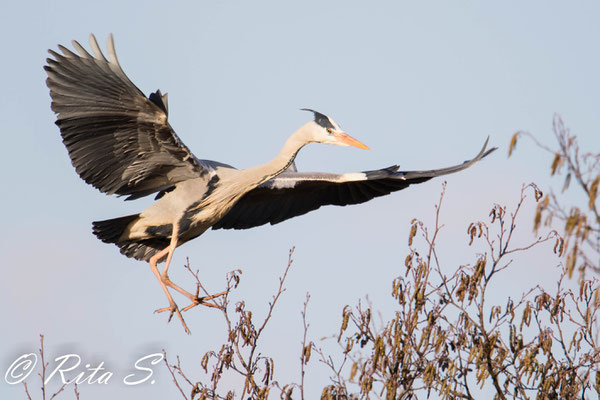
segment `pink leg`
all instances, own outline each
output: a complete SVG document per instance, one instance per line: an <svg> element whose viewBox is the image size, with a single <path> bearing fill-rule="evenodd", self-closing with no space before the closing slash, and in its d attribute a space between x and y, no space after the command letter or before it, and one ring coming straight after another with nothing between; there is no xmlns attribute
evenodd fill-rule
<svg viewBox="0 0 600 400"><path fill-rule="evenodd" d="M201 304L210 307L219 307L210 303L204 302L223 295L227 292L224 292L214 295L199 298L198 294L194 295L172 282L168 276L168 270L173 254L178 242L178 226L174 225L170 244L168 248L169 250L165 264L165 267L161 275L161 280L163 284L172 288L188 298L193 304L182 309L185 311L197 305ZM156 312L162 312L171 308L164 308L162 309L156 310Z"/></svg>
<svg viewBox="0 0 600 400"><path fill-rule="evenodd" d="M159 280L169 300L170 306L156 310L157 313L167 311L171 311L170 321L173 313L177 313L187 333L190 333L177 306L172 299L166 287L168 286L174 289L192 301L192 304L184 308L183 311L186 311L200 304L210 307L218 308L217 305L210 303L206 303L206 301L214 299L227 293L226 291L214 295L202 297L198 297L198 294L194 295L185 290L172 282L168 275L168 271L173 254L178 242L178 226L176 223L173 228L173 229L169 246L152 257L151 261L154 260L154 267L153 271ZM158 270L156 267L156 262L166 255L167 255L165 263L165 267L162 274L158 274Z"/></svg>
<svg viewBox="0 0 600 400"><path fill-rule="evenodd" d="M161 275L160 279L163 284L172 288L188 298L193 301L197 297L175 284L171 281L168 275L168 271L172 257L178 242L178 225L174 225L172 233L171 238L170 244L168 248L168 254L165 263L165 267ZM156 311L159 312L165 311L169 308L165 308Z"/></svg>
<svg viewBox="0 0 600 400"><path fill-rule="evenodd" d="M178 308L166 286L162 279L161 275L157 267L157 262L169 252L171 248L171 245L153 256L149 261L150 267L152 271L158 279L161 286L168 300L170 305L168 309L171 310L171 314L169 318L169 322L172 317L173 313L176 313L180 320L187 334L191 333L190 332Z"/></svg>

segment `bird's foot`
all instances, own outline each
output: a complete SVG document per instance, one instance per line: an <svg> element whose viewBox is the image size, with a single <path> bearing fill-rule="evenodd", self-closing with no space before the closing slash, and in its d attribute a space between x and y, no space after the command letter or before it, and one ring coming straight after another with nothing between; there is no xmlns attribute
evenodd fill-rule
<svg viewBox="0 0 600 400"><path fill-rule="evenodd" d="M216 294L200 297L196 296L196 297L192 299L192 304L189 305L182 309L182 313L190 309L199 305L215 308L222 308L222 306L217 304L213 302L209 302L209 301L225 295L229 292L228 291L224 291Z"/></svg>
<svg viewBox="0 0 600 400"><path fill-rule="evenodd" d="M155 313L161 313L166 311L170 311L170 316L169 314L168 322L170 322L174 314L176 314L180 320L186 333L189 334L191 333L176 303L172 302L170 302L170 306L168 307L163 308L155 310Z"/></svg>
<svg viewBox="0 0 600 400"><path fill-rule="evenodd" d="M209 302L209 301L217 298L227 294L229 291L224 291L213 295L209 295L200 297L199 293L201 286L200 284L197 285L195 294L190 293L172 282L166 273L161 274L161 280L165 285L170 287L174 289L189 299L192 303L180 311L184 312L198 305L203 305L209 307L216 308L220 308L222 307L214 302Z"/></svg>

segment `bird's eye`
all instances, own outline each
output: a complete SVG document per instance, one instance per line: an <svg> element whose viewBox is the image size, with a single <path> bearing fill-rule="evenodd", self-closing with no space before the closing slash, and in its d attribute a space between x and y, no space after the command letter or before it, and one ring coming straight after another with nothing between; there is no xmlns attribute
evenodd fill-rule
<svg viewBox="0 0 600 400"><path fill-rule="evenodd" d="M334 133L333 132L333 129L329 128L327 128L327 132L330 134Z"/></svg>

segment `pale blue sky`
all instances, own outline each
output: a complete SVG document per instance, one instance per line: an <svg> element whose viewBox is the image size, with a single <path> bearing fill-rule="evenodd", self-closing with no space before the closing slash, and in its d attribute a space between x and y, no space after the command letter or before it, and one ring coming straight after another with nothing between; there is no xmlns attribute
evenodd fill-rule
<svg viewBox="0 0 600 400"><path fill-rule="evenodd" d="M585 148L598 152L600 119L599 3L595 2L522 1L500 2L210 1L184 3L107 1L90 4L57 0L52 2L9 2L0 16L2 47L0 113L3 222L0 245L4 258L0 301L4 306L4 327L0 333L0 373L21 353L37 351L39 332L46 335L50 358L76 351L89 363L103 361L120 376L140 356L165 349L173 356L179 353L190 367L206 351L220 345L224 326L216 311L198 308L186 315L193 335L187 336L176 321L166 325L165 317L151 312L165 305L164 297L147 265L121 256L116 247L102 244L91 233L91 221L139 212L150 200L127 202L105 196L80 180L71 166L53 119L43 68L48 49L75 39L87 46L88 35L95 32L103 49L109 32L114 34L119 61L130 78L146 93L159 89L169 93L170 123L197 156L246 167L272 159L287 137L310 117L299 108L314 108L333 117L344 129L371 147L371 152L313 144L303 150L296 161L300 170L359 171L399 164L405 169L428 169L458 163L476 154L487 135L501 150L472 169L448 178L440 250L447 271L473 260L473 249L466 247L466 227L471 220L485 219L493 202L515 204L522 184L534 181L547 187L548 156L522 141L515 158L505 159L509 138L516 130L530 130L543 140L551 140L552 113L559 112ZM343 208L328 207L282 224L245 231L212 231L176 250L172 271L174 281L186 282L181 266L188 256L212 291L222 289L226 272L239 267L244 271L242 283L231 300L244 299L257 316L263 315L292 246L297 246L289 285L266 336L266 352L275 355L276 371L281 382L299 380L300 312L307 290L312 295L309 311L311 340L336 333L342 308L367 295L384 314L393 311L390 293L391 280L402 272L410 220L415 216L430 223L443 180L439 179L363 205ZM115 381L105 387L83 386L81 399L177 397L162 367L154 384L129 388ZM515 274L504 277L515 295L534 282L553 285L557 260L530 257ZM310 393L316 397L327 380L315 362L306 378ZM0 378L0 398L23 399L22 387L10 387ZM524 215L522 240L528 239L532 204Z"/></svg>

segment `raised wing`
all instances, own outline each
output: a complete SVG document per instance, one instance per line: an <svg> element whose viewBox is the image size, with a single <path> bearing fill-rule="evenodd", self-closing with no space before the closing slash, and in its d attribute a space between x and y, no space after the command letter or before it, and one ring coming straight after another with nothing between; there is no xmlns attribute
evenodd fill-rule
<svg viewBox="0 0 600 400"><path fill-rule="evenodd" d="M478 155L472 159L451 167L441 169L422 171L398 171L398 165L379 170L345 174L285 172L273 179L245 194L227 214L213 226L213 229L247 229L268 223L276 224L293 217L305 214L326 205L335 205L342 206L362 203L377 197L386 195L405 188L412 184L422 183L432 178L457 172L466 169L495 150L495 148L486 151L488 139Z"/></svg>
<svg viewBox="0 0 600 400"><path fill-rule="evenodd" d="M44 68L48 75L47 83L52 100L52 110L58 114L56 122L74 167L81 178L101 191L108 194L129 195L128 200L141 197L164 189L178 182L205 174L205 167L180 140L167 121L167 97L158 91L147 98L127 77L120 66L115 52L112 34L108 42L108 61L103 55L95 37L91 35L90 44L95 56L90 55L76 40L72 42L79 55L59 45L62 54L49 50L53 58L48 58Z"/></svg>

